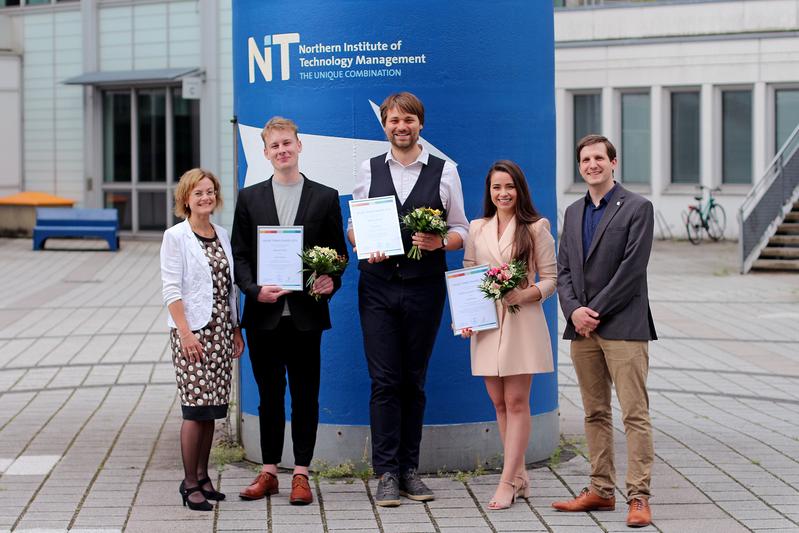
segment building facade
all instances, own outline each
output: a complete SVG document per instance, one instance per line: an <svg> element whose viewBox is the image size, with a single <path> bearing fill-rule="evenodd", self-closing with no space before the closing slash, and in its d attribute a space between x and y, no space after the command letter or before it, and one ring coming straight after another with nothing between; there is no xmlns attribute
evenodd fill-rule
<svg viewBox="0 0 799 533"><path fill-rule="evenodd" d="M799 123L799 1L776 0L624 2L568 1L555 14L556 58L556 101L558 121L558 178L559 204L563 207L586 192L575 166L574 147L577 139L589 132L601 132L614 141L619 151L618 181L653 200L657 214L656 233L685 238L683 214L701 185L722 190L715 196L727 211L727 236L735 238L738 233L736 214L746 195Z"/></svg>
<svg viewBox="0 0 799 533"><path fill-rule="evenodd" d="M232 123L231 0L0 0L0 196L26 190L48 192L76 200L83 207L118 207L122 230L137 235L157 235L173 222L170 197L176 180L185 169L200 165L220 175L228 202L217 219L224 225L231 225L234 188L234 133ZM618 181L652 199L657 212L657 234L685 237L682 215L698 190L696 186L722 187L716 198L727 210L727 237L737 236L736 209L799 121L799 0L731 0L626 2L568 0L555 2L556 77L558 197L561 210L585 192L574 162L574 141L588 132L602 132L619 147Z"/></svg>
<svg viewBox="0 0 799 533"><path fill-rule="evenodd" d="M42 191L74 199L82 207L118 207L122 231L135 234L159 234L172 223L172 191L183 170L200 165L218 173L225 185L224 196L233 204L233 165L231 37L230 1L202 0L87 0L75 1L0 0L0 116L13 118L2 125L0 195L26 190ZM229 206L221 214L221 223L229 225L233 215Z"/></svg>

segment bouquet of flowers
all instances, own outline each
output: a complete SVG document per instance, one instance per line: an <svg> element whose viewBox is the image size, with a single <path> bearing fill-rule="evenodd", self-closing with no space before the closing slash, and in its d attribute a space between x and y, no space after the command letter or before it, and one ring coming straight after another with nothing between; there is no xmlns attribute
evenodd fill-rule
<svg viewBox="0 0 799 533"><path fill-rule="evenodd" d="M526 265L521 261L515 260L510 263L504 263L498 267L489 269L484 275L479 287L484 294L486 298L496 301L501 299L504 295L518 286L522 280L526 279L527 274ZM511 313L516 313L521 308L517 305L512 305L507 307Z"/></svg>
<svg viewBox="0 0 799 533"><path fill-rule="evenodd" d="M426 207L421 207L413 210L401 218L402 223L413 233L417 232L430 233L435 234L441 237L446 237L448 230L446 222L442 217L442 211ZM422 251L415 245L407 252L407 257L417 260L421 259Z"/></svg>
<svg viewBox="0 0 799 533"><path fill-rule="evenodd" d="M321 295L313 292L313 285L316 279L322 275L337 275L343 272L347 264L347 258L338 254L336 250L328 247L314 246L304 250L300 255L303 263L307 268L302 269L305 272L311 272L306 284L309 289L308 293L318 301L321 299Z"/></svg>

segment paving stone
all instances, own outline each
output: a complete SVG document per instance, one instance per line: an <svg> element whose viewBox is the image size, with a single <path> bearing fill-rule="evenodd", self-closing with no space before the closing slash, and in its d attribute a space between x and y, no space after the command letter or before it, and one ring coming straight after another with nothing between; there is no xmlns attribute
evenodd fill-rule
<svg viewBox="0 0 799 533"><path fill-rule="evenodd" d="M272 530L273 533L323 533L325 528L321 525L273 525ZM223 531L221 528L219 531ZM260 531L256 529L255 531Z"/></svg>
<svg viewBox="0 0 799 533"><path fill-rule="evenodd" d="M741 520L742 523L749 528L754 530L761 529L776 529L780 528L787 529L794 528L799 529L799 524L790 521L784 518L779 518L777 519L763 519Z"/></svg>
<svg viewBox="0 0 799 533"><path fill-rule="evenodd" d="M274 532L321 533L323 512L330 531L377 531L375 513L362 483L320 481L323 503L299 509L289 505L285 494L258 502L240 502L235 496L254 476L248 465L228 465L217 484L231 499L218 504L218 513L196 513L182 507L174 489L182 478L177 433L180 417L164 325L165 311L158 300L158 275L138 276L138 271L157 272L157 243L136 243L93 271L79 269L87 259L86 252L57 254L45 262L11 240L12 245L11 255L31 263L31 269L48 268L46 279L82 275L113 279L114 284L83 285L80 293L58 293L46 300L27 298L11 284L6 291L10 302L30 302L22 319L0 326L0 364L19 365L0 371L0 392L11 387L80 387L76 393L60 390L4 394L0 400L0 471L10 468L19 454L64 456L52 467L35 475L0 476L0 528L10 528L28 505L20 526L65 528L81 501L76 527L120 529L129 514L126 531L211 533L216 523L216 531L264 531L269 504ZM799 361L793 348L799 337L789 320L757 318L764 313L799 311L799 302L784 297L784 277L770 274L725 278L714 275L715 263L688 245L657 243L650 266L650 297L661 340L650 344L650 396L657 458L653 471L653 510L658 528L665 532L727 533L746 530L726 513L731 513L754 529L794 531L799 520L799 442L799 411L794 404L750 399L760 394L798 400ZM587 484L590 464L579 455L555 467L559 478L547 468L530 470L534 497L500 513L486 512L495 531L544 531L530 504L552 531L627 531L622 493L627 450L614 398L619 505L614 513L560 514L549 507L552 501L568 498ZM441 532L491 531L465 484L450 477L424 477L438 497L427 505ZM561 431L569 437L583 434L581 400L565 342L560 341ZM384 531L435 531L424 505L406 500L399 509L377 509ZM468 485L484 509L500 477L493 473L469 480ZM149 267L133 254L127 267L121 260L134 249L145 254ZM31 324L48 325L49 336L41 338ZM291 474L280 472L281 485L288 486ZM0 270L10 256L3 248ZM734 253L734 244L712 250L730 250ZM32 339L12 339L23 332ZM166 431L158 435L166 416ZM686 296L697 303L685 306Z"/></svg>
<svg viewBox="0 0 799 533"><path fill-rule="evenodd" d="M669 518L659 518L654 521L658 529L664 533L686 533L690 532L701 533L743 533L751 531L733 520L703 520L699 519L685 520Z"/></svg>
<svg viewBox="0 0 799 533"><path fill-rule="evenodd" d="M436 518L436 521L440 528L452 528L457 527L459 528L482 527L487 525L485 521L482 517L478 518L470 517L453 517L451 518Z"/></svg>

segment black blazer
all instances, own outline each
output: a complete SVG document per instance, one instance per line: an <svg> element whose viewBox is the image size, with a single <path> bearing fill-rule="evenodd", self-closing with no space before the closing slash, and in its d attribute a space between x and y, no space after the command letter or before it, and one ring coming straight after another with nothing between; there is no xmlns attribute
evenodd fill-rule
<svg viewBox="0 0 799 533"><path fill-rule="evenodd" d="M654 226L653 207L650 201L617 185L601 219L588 252L583 256L582 231L585 199L581 198L567 208L559 247L557 284L560 304L567 321L563 339L575 339L577 335L570 316L578 307L586 306L599 313L600 323L595 332L603 338L621 340L653 340L657 338L648 299L647 276L646 270L651 251Z"/></svg>
<svg viewBox="0 0 799 533"><path fill-rule="evenodd" d="M280 226L274 196L271 179L245 188L239 192L235 211L231 240L237 284L246 297L242 320L242 327L260 330L268 330L276 328L280 320L286 298L295 327L302 331L329 329L331 327L328 308L328 298L323 298L318 302L307 294L307 290L288 294L272 304L257 302L257 296L260 289L257 284L257 225ZM296 217L293 225L304 226L303 246L307 247L319 245L336 249L340 255L347 256L338 191L305 178ZM334 292L341 286L341 276L333 276Z"/></svg>

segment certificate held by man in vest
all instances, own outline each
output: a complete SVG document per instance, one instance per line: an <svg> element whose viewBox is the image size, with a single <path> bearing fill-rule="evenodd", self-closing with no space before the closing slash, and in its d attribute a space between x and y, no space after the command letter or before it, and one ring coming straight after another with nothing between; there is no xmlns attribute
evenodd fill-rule
<svg viewBox="0 0 799 533"><path fill-rule="evenodd" d="M354 236L358 259L369 259L370 254L380 252L388 256L401 255L405 253L401 235L396 200L393 195L349 201Z"/></svg>

